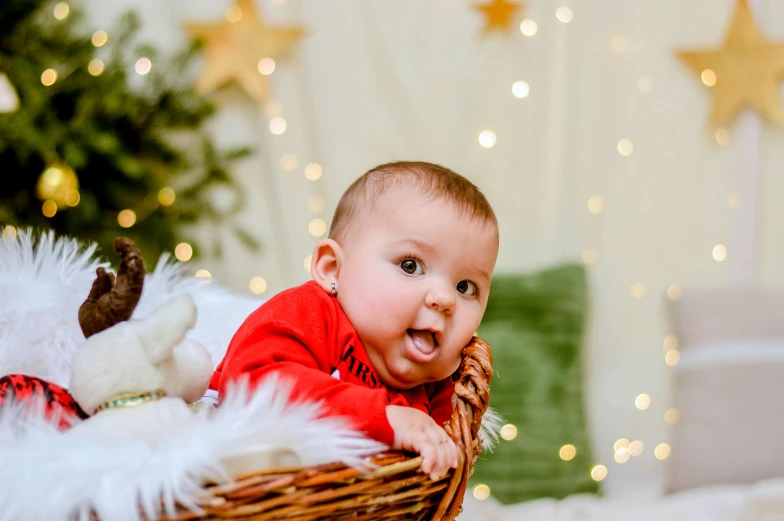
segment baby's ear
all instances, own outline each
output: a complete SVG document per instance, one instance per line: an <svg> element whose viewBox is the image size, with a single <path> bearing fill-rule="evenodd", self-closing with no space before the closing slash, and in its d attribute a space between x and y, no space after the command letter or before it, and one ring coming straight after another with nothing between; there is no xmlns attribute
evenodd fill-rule
<svg viewBox="0 0 784 521"><path fill-rule="evenodd" d="M343 259L343 251L340 245L335 241L331 239L323 239L315 247L312 255L311 268L311 273L313 280L319 284L326 292L331 293L332 284L337 282Z"/></svg>

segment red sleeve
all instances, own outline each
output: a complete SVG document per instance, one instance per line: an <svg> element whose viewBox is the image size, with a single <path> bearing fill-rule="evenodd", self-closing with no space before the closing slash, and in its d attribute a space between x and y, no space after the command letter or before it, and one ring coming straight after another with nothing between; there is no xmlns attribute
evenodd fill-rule
<svg viewBox="0 0 784 521"><path fill-rule="evenodd" d="M453 411L452 397L454 393L454 385L451 380L451 377L440 381L428 384L427 393L431 412L431 416L438 425L441 426L452 417Z"/></svg>
<svg viewBox="0 0 784 521"><path fill-rule="evenodd" d="M386 417L387 389L373 389L335 379L329 374L337 361L333 360L336 340L335 323L335 304L300 291L270 301L250 316L232 340L226 356L213 377L221 397L230 382L246 375L254 385L273 372L293 382L291 400L321 401L325 415L346 417L356 430L364 432L371 438L391 446L395 435Z"/></svg>

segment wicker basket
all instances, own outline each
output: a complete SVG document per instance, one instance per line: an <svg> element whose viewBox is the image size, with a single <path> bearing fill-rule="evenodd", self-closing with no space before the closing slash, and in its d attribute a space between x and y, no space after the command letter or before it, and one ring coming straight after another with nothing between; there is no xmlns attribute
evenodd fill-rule
<svg viewBox="0 0 784 521"><path fill-rule="evenodd" d="M278 468L238 477L231 483L206 487L212 498L201 506L207 514L202 517L178 505L177 520L204 519L210 520L301 521L333 521L342 520L361 521L390 520L433 521L452 520L460 513L463 498L474 463L481 450L481 441L478 437L481 419L489 404L489 385L492 373L490 348L482 339L474 338L463 351L463 359L455 383L456 400L453 415L444 427L458 447L460 454L458 466L443 478L435 482L419 470L421 458L397 451L391 451L368 458L376 467L368 473L339 464L331 464L308 468ZM172 518L162 516L161 521Z"/></svg>

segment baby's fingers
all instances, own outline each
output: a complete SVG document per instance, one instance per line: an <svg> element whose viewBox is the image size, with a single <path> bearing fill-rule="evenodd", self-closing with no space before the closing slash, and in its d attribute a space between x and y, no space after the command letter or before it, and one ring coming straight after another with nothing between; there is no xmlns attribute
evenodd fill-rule
<svg viewBox="0 0 784 521"><path fill-rule="evenodd" d="M421 466L421 470L426 474L432 475L439 462L438 448L428 439L424 439L418 444L419 446L415 449L422 456L423 460Z"/></svg>
<svg viewBox="0 0 784 521"><path fill-rule="evenodd" d="M446 434L444 430L439 427L436 427L428 432L437 454L437 460L430 473L431 479L436 480L444 476L452 466L456 466L456 458L453 449L454 445Z"/></svg>

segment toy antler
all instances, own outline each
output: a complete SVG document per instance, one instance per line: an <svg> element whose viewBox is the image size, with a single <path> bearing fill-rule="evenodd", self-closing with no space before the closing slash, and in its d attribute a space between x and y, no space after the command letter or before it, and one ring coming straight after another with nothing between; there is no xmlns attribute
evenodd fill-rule
<svg viewBox="0 0 784 521"><path fill-rule="evenodd" d="M116 278L113 274L100 267L96 271L97 277L92 286L89 296L79 309L78 317L80 325L85 337L89 337L94 334L109 328L118 323L130 319L135 308L141 296L145 271L144 263L140 251L133 241L125 237L120 237L115 240L114 249L121 259Z"/></svg>

